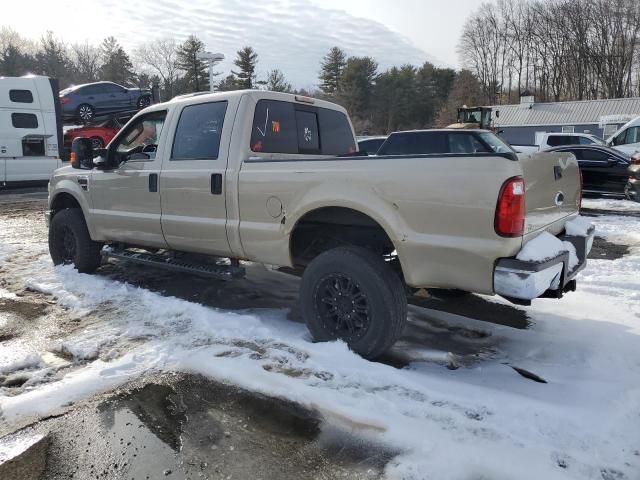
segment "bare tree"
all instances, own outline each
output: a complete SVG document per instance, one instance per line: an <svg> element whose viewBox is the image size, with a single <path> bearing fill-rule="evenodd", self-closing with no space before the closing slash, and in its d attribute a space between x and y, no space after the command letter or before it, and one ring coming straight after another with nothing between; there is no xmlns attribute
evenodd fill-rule
<svg viewBox="0 0 640 480"><path fill-rule="evenodd" d="M177 59L177 45L174 39L166 38L148 42L137 48L134 54L136 61L161 79L166 98L170 98L174 95L175 85L178 78L179 70Z"/></svg>
<svg viewBox="0 0 640 480"><path fill-rule="evenodd" d="M486 97L500 100L499 92L505 97L505 84L508 80L506 96L511 99L514 76L518 94L527 89L533 92L542 100L554 100L622 97L640 93L640 0L499 0L497 5L483 4L465 23L458 48L464 66L470 69L481 80Z"/></svg>
<svg viewBox="0 0 640 480"><path fill-rule="evenodd" d="M85 83L94 82L99 79L100 71L102 64L102 53L100 49L86 42L83 44L75 44L71 46L72 54L72 63L74 64L77 75L77 83Z"/></svg>

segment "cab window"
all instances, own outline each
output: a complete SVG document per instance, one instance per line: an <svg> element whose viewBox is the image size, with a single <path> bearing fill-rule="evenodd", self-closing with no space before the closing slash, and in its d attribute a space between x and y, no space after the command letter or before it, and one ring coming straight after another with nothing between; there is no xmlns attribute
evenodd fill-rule
<svg viewBox="0 0 640 480"><path fill-rule="evenodd" d="M290 154L317 154L337 156L356 152L355 140L348 119L345 114L339 111L307 105L298 105L291 102L268 100L261 100L257 103L254 115L250 144L251 151L256 152Z"/></svg>
<svg viewBox="0 0 640 480"><path fill-rule="evenodd" d="M111 148L115 153L119 162L131 160L152 160L156 157L157 146L166 116L166 111L153 112L138 118L125 129L118 137Z"/></svg>
<svg viewBox="0 0 640 480"><path fill-rule="evenodd" d="M460 154L489 153L487 149L473 134L460 132L462 133L448 133L448 140L449 148L448 153Z"/></svg>
<svg viewBox="0 0 640 480"><path fill-rule="evenodd" d="M190 160L197 159L214 160L218 158L222 131L227 105L227 101L221 102L205 103L187 106L182 110L174 138L171 160Z"/></svg>

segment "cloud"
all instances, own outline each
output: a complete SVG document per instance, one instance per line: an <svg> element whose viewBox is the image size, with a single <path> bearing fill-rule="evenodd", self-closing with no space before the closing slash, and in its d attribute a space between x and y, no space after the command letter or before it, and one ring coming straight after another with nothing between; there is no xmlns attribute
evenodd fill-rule
<svg viewBox="0 0 640 480"><path fill-rule="evenodd" d="M340 46L350 55L369 55L378 61L381 68L408 63L418 65L426 61L439 63L400 34L377 22L353 16L339 10L323 8L305 0L278 0L266 2L246 2L238 0L192 0L188 2L165 0L140 0L136 2L122 2L118 0L102 0L91 5L91 17L100 21L91 23L91 27L80 27L100 30L76 31L74 35L94 40L98 34L102 37L113 35L129 50L144 42L159 38L174 37L179 43L192 33L204 41L209 51L224 53L228 59L217 67L226 74L233 68L232 62L238 49L247 45L252 46L259 54L258 74L263 77L269 69L279 68L296 87L309 87L316 84L321 59L332 46ZM68 31L53 32L68 40ZM72 24L80 23L78 18Z"/></svg>

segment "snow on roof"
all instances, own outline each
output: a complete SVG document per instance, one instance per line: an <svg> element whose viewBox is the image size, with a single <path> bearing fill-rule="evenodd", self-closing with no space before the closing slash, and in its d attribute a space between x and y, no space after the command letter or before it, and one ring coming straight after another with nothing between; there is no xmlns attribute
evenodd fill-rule
<svg viewBox="0 0 640 480"><path fill-rule="evenodd" d="M522 104L497 105L491 106L494 112L499 109L500 115L498 119L493 115L495 127L524 126L570 125L591 124L623 124L640 115L640 97L628 98L595 100ZM622 117L627 118L621 121Z"/></svg>

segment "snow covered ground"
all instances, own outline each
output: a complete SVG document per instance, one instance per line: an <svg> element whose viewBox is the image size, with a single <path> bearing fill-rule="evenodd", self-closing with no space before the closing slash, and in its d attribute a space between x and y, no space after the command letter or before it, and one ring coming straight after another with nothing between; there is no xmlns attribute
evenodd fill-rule
<svg viewBox="0 0 640 480"><path fill-rule="evenodd" d="M23 286L46 295L73 318L89 320L70 334L27 345L16 340L0 344L0 372L28 374L30 382L17 396L6 392L0 399L2 420L12 425L30 416L40 416L104 390L109 390L147 372L192 371L254 391L289 399L318 410L331 425L389 445L402 452L385 467L389 479L579 479L640 479L640 218L622 215L593 217L599 236L630 246L629 254L616 260L592 260L580 275L577 291L560 300L540 299L524 309L532 325L527 329L516 329L447 313L411 307L410 319L413 324L426 315L435 324L459 328L459 342L475 342L464 333L481 331L491 346L474 361L455 369L446 368L447 350L436 352L425 347L423 359L400 369L381 363L366 361L350 352L343 343L312 344L304 325L289 320L284 309L253 309L240 312L227 311L160 294L99 275L82 275L67 267L52 268L42 229L29 239L23 235L28 227L21 216L0 217L0 270L13 278L0 292L8 298ZM73 362L77 368L57 367L46 361L47 352L57 353ZM510 366L528 370L548 381L541 384L520 376ZM508 304L495 296L487 301Z"/></svg>

